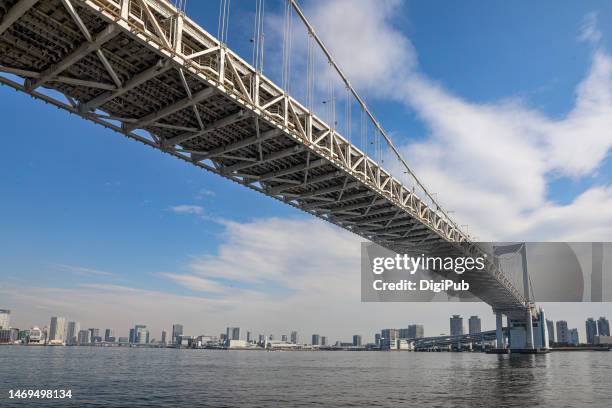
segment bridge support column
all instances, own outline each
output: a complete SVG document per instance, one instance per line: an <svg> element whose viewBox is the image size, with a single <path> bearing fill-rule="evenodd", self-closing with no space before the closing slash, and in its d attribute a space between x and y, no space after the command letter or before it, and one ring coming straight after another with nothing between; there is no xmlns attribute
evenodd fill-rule
<svg viewBox="0 0 612 408"><path fill-rule="evenodd" d="M496 335L497 349L503 349L504 347L503 334L503 317L501 312L497 311L496 312Z"/></svg>
<svg viewBox="0 0 612 408"><path fill-rule="evenodd" d="M526 348L529 349L534 349L534 342L533 325L533 321L531 312L531 308L528 308L526 314L525 320L526 326Z"/></svg>

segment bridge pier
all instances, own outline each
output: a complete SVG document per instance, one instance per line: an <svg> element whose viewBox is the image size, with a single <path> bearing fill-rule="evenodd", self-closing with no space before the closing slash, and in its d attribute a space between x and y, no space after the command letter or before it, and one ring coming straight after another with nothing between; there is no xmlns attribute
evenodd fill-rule
<svg viewBox="0 0 612 408"><path fill-rule="evenodd" d="M526 348L529 349L534 349L534 341L533 324L533 320L531 310L531 308L528 308L526 312L525 318L526 336Z"/></svg>
<svg viewBox="0 0 612 408"><path fill-rule="evenodd" d="M504 348L503 329L503 316L501 312L500 311L496 311L496 345L497 349L501 349L500 350Z"/></svg>

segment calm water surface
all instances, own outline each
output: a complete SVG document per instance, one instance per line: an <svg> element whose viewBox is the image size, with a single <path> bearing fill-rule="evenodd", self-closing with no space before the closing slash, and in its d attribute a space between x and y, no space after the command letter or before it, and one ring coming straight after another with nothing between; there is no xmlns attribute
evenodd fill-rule
<svg viewBox="0 0 612 408"><path fill-rule="evenodd" d="M71 347L40 347L0 346L0 407L70 406L81 407L164 407L174 406L249 407L284 407L307 406L344 407L366 406L377 407L412 406L528 407L537 406L572 407L612 407L612 352L558 352L547 355L503 356L472 353L348 352L275 352ZM72 389L73 400L8 400L8 389Z"/></svg>

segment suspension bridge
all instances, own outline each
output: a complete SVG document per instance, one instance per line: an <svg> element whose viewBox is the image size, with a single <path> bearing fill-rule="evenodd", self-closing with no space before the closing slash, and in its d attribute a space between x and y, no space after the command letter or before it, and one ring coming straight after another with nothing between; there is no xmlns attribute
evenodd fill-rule
<svg viewBox="0 0 612 408"><path fill-rule="evenodd" d="M218 34L214 37L186 15L183 0L175 4L165 0L0 0L0 83L100 125L153 148L297 208L397 252L413 251L450 256L480 256L483 250L460 228L411 170L390 138L347 78L295 0L285 1L285 29L283 42L282 87L264 75L263 0L256 0L252 64L243 59L227 45L230 9L228 0L220 1ZM498 347L502 349L501 320L503 313L519 327L522 321L526 339L519 348L547 347L547 342L534 338L531 321L537 326L542 316L530 299L528 287L519 291L490 257L485 272L467 272L461 277L470 283L470 291L492 306L498 317ZM337 127L335 90L330 85L329 116L327 122L313 110L313 95L319 79L313 73L315 48L336 75L360 113L361 147L351 141L351 105L346 104L345 134ZM292 16L302 22L308 37L307 104L302 104L290 94ZM367 150L374 145L374 156ZM384 159L391 165L383 169Z"/></svg>

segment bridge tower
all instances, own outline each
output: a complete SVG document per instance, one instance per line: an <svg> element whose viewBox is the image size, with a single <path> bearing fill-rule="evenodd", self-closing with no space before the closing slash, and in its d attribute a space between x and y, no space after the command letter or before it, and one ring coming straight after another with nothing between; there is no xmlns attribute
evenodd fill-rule
<svg viewBox="0 0 612 408"><path fill-rule="evenodd" d="M549 338L544 311L542 308L536 309L535 303L532 301L531 284L529 279L526 248L526 243L521 243L512 245L494 247L494 252L496 256L509 253L520 254L521 258L522 274L525 300L527 298L527 303L524 308L515 310L494 310L496 317L496 346L498 350L505 349L503 334L503 314L507 315L508 329L508 347L509 351L530 353L545 352L549 351Z"/></svg>

